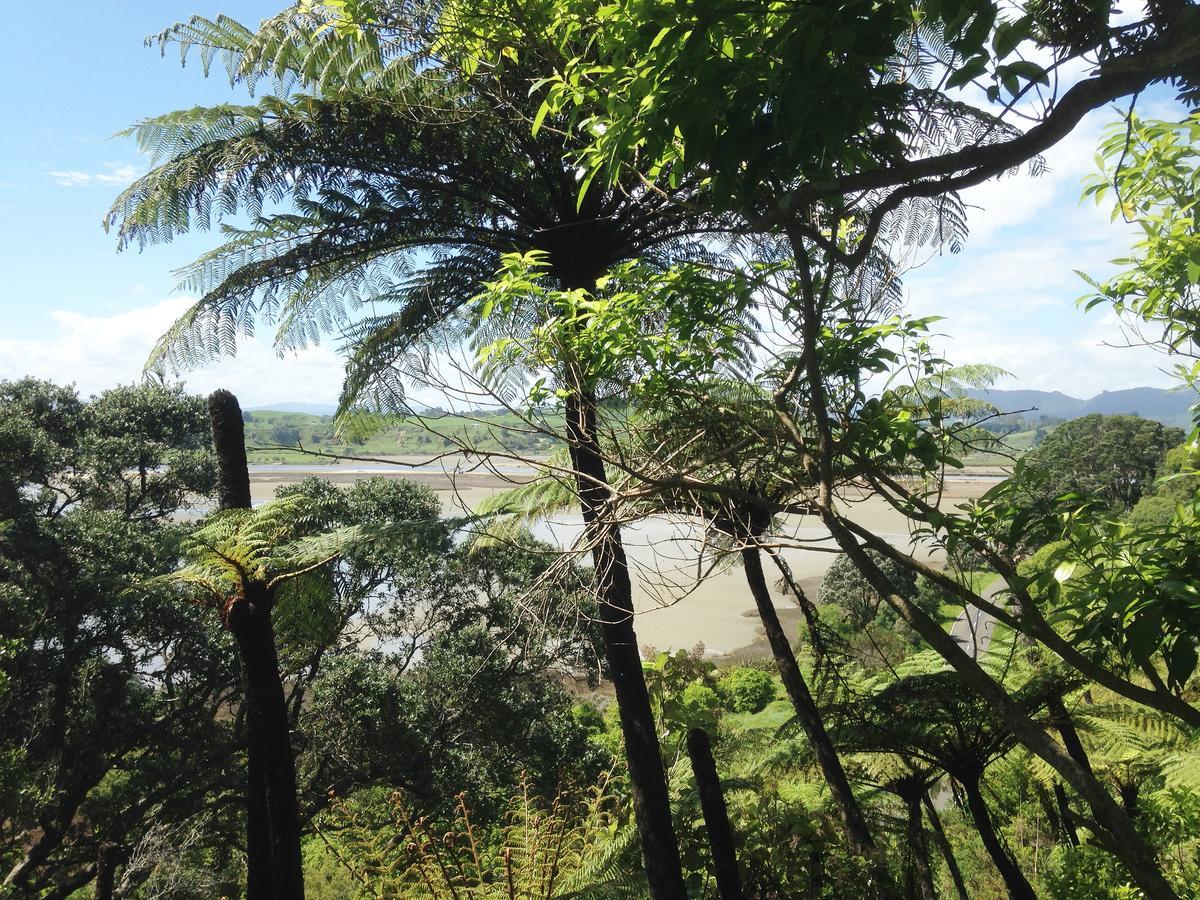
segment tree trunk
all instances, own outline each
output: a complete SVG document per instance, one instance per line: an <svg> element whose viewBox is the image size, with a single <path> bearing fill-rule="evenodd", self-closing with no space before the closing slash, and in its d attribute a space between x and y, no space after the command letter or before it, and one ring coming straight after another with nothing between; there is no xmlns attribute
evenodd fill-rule
<svg viewBox="0 0 1200 900"><path fill-rule="evenodd" d="M94 892L94 900L114 900L115 872L118 860L118 846L112 842L104 841L99 847L97 856L96 877Z"/></svg>
<svg viewBox="0 0 1200 900"><path fill-rule="evenodd" d="M251 582L243 600L233 606L230 617L230 627L237 641L246 679L249 733L255 736L261 767L268 827L272 897L276 900L304 900L295 766L290 739L290 725L279 668L271 617L271 597L265 585Z"/></svg>
<svg viewBox="0 0 1200 900"><path fill-rule="evenodd" d="M980 788L980 782L978 778L959 779L965 792L970 812L983 843L1005 882L1010 897L1014 900L1036 900L1036 895L1017 864L1005 849L996 830Z"/></svg>
<svg viewBox="0 0 1200 900"><path fill-rule="evenodd" d="M241 616L234 634L239 648L247 708L246 725L247 747L247 900L273 900L284 897L303 897L294 765L285 707L282 739L286 748L284 770L272 772L272 763L279 755L278 748L266 749L266 742L279 742L279 734L266 729L261 710L271 707L272 680L275 684L282 704L282 691L268 598L262 597L253 615ZM218 504L220 509L250 509L252 504L244 436L244 420L236 397L227 390L216 390L208 397L208 408L218 466ZM290 791L283 784L290 778Z"/></svg>
<svg viewBox="0 0 1200 900"><path fill-rule="evenodd" d="M820 665L825 653L825 647L820 631L819 614L814 604L796 581L790 568L778 550L769 548L768 553L780 572L783 580L794 597L804 616L810 644L817 664Z"/></svg>
<svg viewBox="0 0 1200 900"><path fill-rule="evenodd" d="M208 410L218 468L218 507L223 510L237 508L250 509L252 505L244 433L244 422L238 401L232 393L223 389L218 389L208 396Z"/></svg>
<svg viewBox="0 0 1200 900"><path fill-rule="evenodd" d="M1060 734L1065 748L1072 759L1087 773L1094 776L1090 761L1076 730L1073 721L1060 696L1053 696L1047 703L1047 709L1050 714L1050 722Z"/></svg>
<svg viewBox="0 0 1200 900"><path fill-rule="evenodd" d="M272 888L270 831L266 784L257 719L247 714L245 723L247 743L246 800L247 830L246 848L247 856L247 877L246 900L270 900L273 896ZM249 694L248 679L243 665L243 681L247 698Z"/></svg>
<svg viewBox="0 0 1200 900"><path fill-rule="evenodd" d="M927 791L922 801L936 842L945 862L954 885L959 900L969 900L964 878L954 855L953 849L945 833L939 816Z"/></svg>
<svg viewBox="0 0 1200 900"><path fill-rule="evenodd" d="M813 899L822 897L824 893L825 871L823 862L824 858L820 848L814 847L809 851L810 870L809 896Z"/></svg>
<svg viewBox="0 0 1200 900"><path fill-rule="evenodd" d="M583 518L592 546L595 585L606 658L614 686L626 752L635 816L651 898L655 900L678 900L686 897L678 846L672 822L666 776L633 625L632 587L619 525L599 521L600 513L610 494L599 443L594 397L577 390L566 401L566 425Z"/></svg>
<svg viewBox="0 0 1200 900"><path fill-rule="evenodd" d="M1132 819L1137 819L1140 815L1139 798L1139 790L1138 785L1131 783L1123 783L1117 786L1122 805L1128 815Z"/></svg>
<svg viewBox="0 0 1200 900"><path fill-rule="evenodd" d="M825 728L821 714L806 684L773 603L761 563L760 549L755 545L742 548L742 558L745 576L754 599L786 692L810 743L841 816L851 843L859 853L873 860L882 891L887 894L891 888L890 879L832 741Z"/></svg>
<svg viewBox="0 0 1200 900"><path fill-rule="evenodd" d="M935 620L909 600L896 594L887 579L833 510L827 506L821 509L822 519L838 544L852 560L867 580L910 626L960 674L965 685L993 704L1017 739L1031 751L1052 766L1087 804L1099 826L1107 831L1111 839L1104 844L1126 867L1139 887L1150 900L1178 900L1178 895L1164 876L1152 849L1136 830L1130 818L1095 777L1054 742L1042 726L1034 722L1009 694L957 645Z"/></svg>
<svg viewBox="0 0 1200 900"><path fill-rule="evenodd" d="M31 877L35 868L42 864L62 842L66 832L55 826L44 826L40 836L26 849L22 859L11 868L3 882L4 887L22 888Z"/></svg>
<svg viewBox="0 0 1200 900"><path fill-rule="evenodd" d="M1064 788L1061 783L1056 782L1054 786L1054 796L1063 835L1071 847L1079 847L1079 840L1077 830L1071 816L1069 802Z"/></svg>
<svg viewBox="0 0 1200 900"><path fill-rule="evenodd" d="M687 736L687 748L699 794L713 860L719 893L722 900L741 900L743 894L735 847L734 836L707 732L700 728L691 728Z"/></svg>
<svg viewBox="0 0 1200 900"><path fill-rule="evenodd" d="M922 819L921 800L924 790L908 789L902 796L907 813L906 838L908 853L905 877L905 896L927 900L936 900L936 892L934 887L928 845Z"/></svg>

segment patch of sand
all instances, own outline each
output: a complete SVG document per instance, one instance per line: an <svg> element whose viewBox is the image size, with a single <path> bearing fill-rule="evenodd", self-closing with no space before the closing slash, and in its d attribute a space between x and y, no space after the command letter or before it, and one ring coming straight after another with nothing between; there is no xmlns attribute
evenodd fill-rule
<svg viewBox="0 0 1200 900"><path fill-rule="evenodd" d="M711 559L701 569L699 529L689 522L656 517L622 529L635 586L636 628L641 646L660 650L689 649L702 642L708 655L718 655L767 655L762 630L740 566L734 558L712 569ZM398 467L347 462L337 466L292 467L252 466L251 493L256 503L271 499L279 486L313 474L344 486L373 475L408 478L436 489L446 514L461 514L486 498L532 477L533 469L515 464L498 472L465 472L440 461L435 465L419 458L402 458L409 465ZM820 578L836 557L828 531L811 518L790 517L783 525L791 545L780 550L801 587L814 599ZM854 521L906 550L913 550L908 521L879 497L864 495L847 504L847 513ZM570 547L582 530L582 520L576 514L559 516L534 528L537 536L563 547ZM979 497L995 480L958 478L948 483L943 505ZM778 570L765 560L784 626L794 633L800 611L777 585ZM916 555L928 559L929 555L920 550Z"/></svg>

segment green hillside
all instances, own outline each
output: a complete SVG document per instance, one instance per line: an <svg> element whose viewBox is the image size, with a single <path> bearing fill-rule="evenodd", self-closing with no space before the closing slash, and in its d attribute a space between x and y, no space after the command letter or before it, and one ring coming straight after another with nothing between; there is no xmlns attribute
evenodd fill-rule
<svg viewBox="0 0 1200 900"><path fill-rule="evenodd" d="M1022 456L1031 449L1039 440L1038 429L1030 429L1011 433L1003 436L1003 443L1008 449L1004 452L996 452L982 451L971 454L963 459L964 464L971 466L997 466L1010 465L1014 459ZM1041 429L1041 437L1053 430L1053 426Z"/></svg>
<svg viewBox="0 0 1200 900"><path fill-rule="evenodd" d="M546 435L534 433L515 415L505 412L485 412L467 416L444 414L406 417L365 438L350 440L338 436L332 417L295 412L265 410L244 413L248 454L250 463L300 463L319 464L325 461L300 449L331 455L380 456L437 454L465 446L484 451L505 450L527 454L548 453L554 449L556 442ZM281 446L297 446L295 450L277 448Z"/></svg>

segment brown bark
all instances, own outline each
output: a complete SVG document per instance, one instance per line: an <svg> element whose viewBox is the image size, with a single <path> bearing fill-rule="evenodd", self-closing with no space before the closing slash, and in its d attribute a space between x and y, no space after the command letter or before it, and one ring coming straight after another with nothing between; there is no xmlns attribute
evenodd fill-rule
<svg viewBox="0 0 1200 900"><path fill-rule="evenodd" d="M235 396L227 390L218 389L208 397L208 409L218 467L218 507L223 510L237 508L248 509L252 506L244 434L244 423L240 406Z"/></svg>
<svg viewBox="0 0 1200 900"><path fill-rule="evenodd" d="M271 900L303 897L299 825L294 758L291 751L290 732L271 619L271 598L264 587L254 596L246 596L231 612L229 626L237 642L245 687L247 751L247 900ZM207 399L218 468L218 503L220 509L252 508L242 414L237 399L227 390L216 390Z"/></svg>
<svg viewBox="0 0 1200 900"><path fill-rule="evenodd" d="M821 713L803 677L772 600L761 562L760 549L756 546L747 546L742 549L742 561L747 582L753 596L785 690L809 741L838 809L849 838L856 851L873 860L880 891L885 895L893 893L891 881L861 809L850 786L839 756L825 728Z"/></svg>
<svg viewBox="0 0 1200 900"><path fill-rule="evenodd" d="M1078 833L1072 818L1068 799L1062 784L1056 782L1053 790L1057 811L1057 816L1062 834L1071 847L1079 847Z"/></svg>
<svg viewBox="0 0 1200 900"><path fill-rule="evenodd" d="M247 686L247 717L256 740L265 795L270 857L271 896L277 900L302 900L304 895L295 766L290 739L290 728L271 619L272 598L265 585L251 583L245 598L232 608L229 625L238 644Z"/></svg>
<svg viewBox="0 0 1200 900"><path fill-rule="evenodd" d="M1060 734L1065 748L1072 759L1089 775L1094 775L1089 758L1083 746L1071 717L1060 696L1053 696L1047 703L1047 709L1050 714L1050 722Z"/></svg>
<svg viewBox="0 0 1200 900"><path fill-rule="evenodd" d="M107 841L101 844L98 850L94 894L95 900L113 900L114 894L115 872L118 860L119 847L115 844Z"/></svg>
<svg viewBox="0 0 1200 900"><path fill-rule="evenodd" d="M906 896L928 900L937 900L934 886L927 839L922 820L921 797L924 793L923 789L915 788L902 793L902 797L906 810L906 838L908 854L905 877L905 890Z"/></svg>
<svg viewBox="0 0 1200 900"><path fill-rule="evenodd" d="M601 511L611 495L599 445L594 398L579 388L566 401L566 426L584 522L592 543L594 578L606 659L615 691L626 753L637 828L651 897L655 900L679 900L686 897L678 846L672 821L666 775L633 625L632 586L619 526L600 521Z"/></svg>
<svg viewBox="0 0 1200 900"><path fill-rule="evenodd" d="M246 800L247 830L246 849L247 857L247 900L270 900L272 893L270 830L264 767L256 718L247 715L245 724L247 740ZM246 676L243 666L243 680L245 686ZM248 684L245 688L248 696Z"/></svg>
<svg viewBox="0 0 1200 900"><path fill-rule="evenodd" d="M700 798L719 893L722 900L741 900L743 894L733 832L707 732L700 728L691 728L687 736L687 747Z"/></svg>
<svg viewBox="0 0 1200 900"><path fill-rule="evenodd" d="M982 795L978 778L966 778L961 781L970 811L977 830L985 847L1001 875L1012 900L1036 900L1036 895L1020 868L1004 847L996 830L987 805Z"/></svg>
<svg viewBox="0 0 1200 900"><path fill-rule="evenodd" d="M935 841L944 860L953 883L959 900L970 900L962 873L959 867L951 845L946 835L939 816L927 791L922 800L925 810Z"/></svg>

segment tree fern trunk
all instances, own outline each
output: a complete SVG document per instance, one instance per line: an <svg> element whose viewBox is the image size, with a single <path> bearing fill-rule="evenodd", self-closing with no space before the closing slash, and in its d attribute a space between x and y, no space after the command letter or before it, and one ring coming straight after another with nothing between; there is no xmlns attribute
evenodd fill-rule
<svg viewBox="0 0 1200 900"><path fill-rule="evenodd" d="M1062 833L1068 844L1072 847L1079 847L1078 833L1071 816L1070 805L1064 788L1061 783L1055 782L1053 791Z"/></svg>
<svg viewBox="0 0 1200 900"><path fill-rule="evenodd" d="M942 855L954 885L959 900L969 900L964 878L958 864L951 845L946 835L937 811L927 791L922 799L926 814L929 821L934 838Z"/></svg>
<svg viewBox="0 0 1200 900"><path fill-rule="evenodd" d="M600 510L611 495L599 445L594 397L578 390L566 400L566 426L584 522L593 542L594 577L606 658L615 690L626 753L636 820L651 897L655 900L675 900L686 897L677 842L672 822L666 777L633 624L632 588L619 525L598 522Z"/></svg>
<svg viewBox="0 0 1200 900"><path fill-rule="evenodd" d="M740 874L737 861L734 837L708 734L702 728L691 728L687 736L687 748L698 790L710 848L713 858L717 885L722 900L741 900L743 895Z"/></svg>
<svg viewBox="0 0 1200 900"><path fill-rule="evenodd" d="M975 691L995 707L1018 740L1055 769L1090 808L1096 822L1109 833L1111 840L1104 845L1124 864L1143 893L1153 900L1178 900L1178 895L1164 876L1153 850L1133 825L1132 821L1093 774L1088 772L1058 746L1040 725L1032 721L1013 699L957 645L934 619L910 601L894 593L886 578L852 533L828 507L822 509L822 519L843 551L849 556L868 581L910 626L960 674L966 688Z"/></svg>
<svg viewBox="0 0 1200 900"><path fill-rule="evenodd" d="M1050 714L1050 721L1062 738L1064 747L1068 753L1083 770L1090 775L1094 775L1089 758L1083 746L1070 714L1062 700L1061 696L1052 696L1047 702L1047 709Z"/></svg>
<svg viewBox="0 0 1200 900"><path fill-rule="evenodd" d="M921 788L910 787L902 795L906 810L906 839L908 855L905 876L905 896L927 900L937 900L933 880L927 839L923 824L920 798L924 792Z"/></svg>
<svg viewBox="0 0 1200 900"><path fill-rule="evenodd" d="M244 422L238 401L232 393L223 389L218 389L208 396L208 410L218 468L218 506L221 510L239 508L248 509L252 506L244 432Z"/></svg>
<svg viewBox="0 0 1200 900"><path fill-rule="evenodd" d="M270 900L273 896L271 868L270 831L265 777L256 718L246 714L247 760L246 782L247 830L246 850L247 854L247 900ZM243 679L247 698L249 689L243 664Z"/></svg>
<svg viewBox="0 0 1200 900"><path fill-rule="evenodd" d="M114 900L115 872L119 857L119 848L114 842L104 841L99 845L96 867L96 879L93 896L95 900Z"/></svg>
<svg viewBox="0 0 1200 900"><path fill-rule="evenodd" d="M743 568L786 692L816 756L850 839L856 850L873 861L880 891L885 896L893 894L890 876L887 872L832 741L825 729L823 719L800 670L790 643L782 626L772 600L761 562L761 551L756 545L742 548Z"/></svg>
<svg viewBox="0 0 1200 900"><path fill-rule="evenodd" d="M266 627L246 625L246 631L253 630L258 643L249 635L233 631L238 644L246 697L247 779L246 797L247 817L247 900L272 900L279 897L303 897L300 869L298 811L296 807L294 762L285 718L284 738L287 743L286 765L291 781L290 800L292 811L277 810L281 824L273 826L272 793L277 804L287 802L278 786L274 792L269 790L269 766L266 762L275 754L264 751L264 743L268 740L260 711L263 703L269 704L271 674L259 674L262 664L273 665L273 678L279 685L279 694L282 702L282 689L268 604L265 611ZM220 509L252 508L242 414L236 397L227 390L217 390L208 397L208 408L218 466L218 504ZM275 863L276 844L284 842L285 833L295 831L293 852L281 846L279 865ZM277 887L275 872L281 865L284 869ZM284 823L294 818L295 828ZM274 774L287 779L287 772ZM294 857L294 865L284 863Z"/></svg>
<svg viewBox="0 0 1200 900"><path fill-rule="evenodd" d="M256 735L268 824L272 897L276 900L304 900L295 764L290 739L290 725L279 668L271 617L272 598L264 584L252 583L246 597L233 607L229 623L238 644L247 683L248 722L254 723L250 733Z"/></svg>
<svg viewBox="0 0 1200 900"><path fill-rule="evenodd" d="M1036 900L1036 895L1017 863L1009 854L1000 839L981 791L979 777L960 779L974 823L984 845L1001 875L1012 900Z"/></svg>

